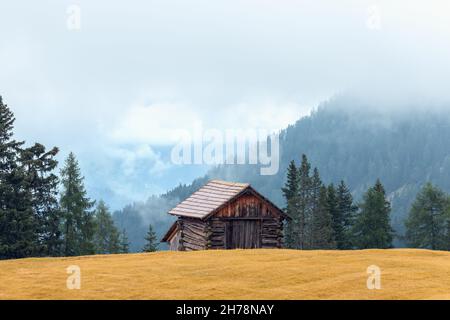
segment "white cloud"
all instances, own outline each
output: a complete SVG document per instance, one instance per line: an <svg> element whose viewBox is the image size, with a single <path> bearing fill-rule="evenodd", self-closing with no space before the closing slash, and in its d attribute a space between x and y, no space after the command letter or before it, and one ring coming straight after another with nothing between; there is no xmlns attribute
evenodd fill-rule
<svg viewBox="0 0 450 320"><path fill-rule="evenodd" d="M161 174L164 170L168 170L171 166L170 163L166 162L161 159L161 155L156 152L147 144L140 144L124 147L117 146L109 149L107 153L110 159L118 159L121 164L122 173L126 176L131 176L135 174L144 167L149 168L147 173L156 174Z"/></svg>
<svg viewBox="0 0 450 320"><path fill-rule="evenodd" d="M108 134L110 139L119 142L143 142L153 144L170 144L178 141L179 133L179 129L192 130L201 123L201 115L197 113L191 108L185 105L166 103L157 103L146 106L141 105L130 107L119 120L116 128L112 128L111 132Z"/></svg>
<svg viewBox="0 0 450 320"><path fill-rule="evenodd" d="M117 122L116 126L108 134L108 138L116 143L145 143L155 145L173 145L182 139L185 133L193 134L198 130L214 129L224 131L228 129L263 129L274 131L284 128L309 112L312 106L302 106L293 102L280 103L261 99L246 102L242 102L222 107L203 108L184 104L162 103L155 103L147 106L141 105L130 107Z"/></svg>
<svg viewBox="0 0 450 320"><path fill-rule="evenodd" d="M315 105L316 104L306 105L301 105L298 103L292 101L284 102L274 101L271 99L259 99L247 102L242 102L229 106L222 116L222 126L234 129L257 129L261 128L271 131L275 131L286 127L294 122L298 119L308 114Z"/></svg>
<svg viewBox="0 0 450 320"><path fill-rule="evenodd" d="M0 11L4 13L0 23L0 92L13 108L18 118L17 130L24 139L42 141L68 148L84 148L90 137L95 135L101 143L135 139L159 144L174 141L173 130L198 126L218 128L235 127L239 115L238 126L281 127L336 92L348 89L369 92L375 89L386 97L405 97L413 94L436 98L448 98L447 84L450 79L450 26L448 22L449 2L436 0L426 1L346 0L342 3L328 0L312 1L272 1L268 0L212 1L199 0L137 1L133 2L79 1L84 26L80 32L69 32L66 27L67 5L47 1L32 3L19 1L0 3ZM382 28L376 32L367 29L366 23L371 13L366 10L375 4L379 11Z"/></svg>

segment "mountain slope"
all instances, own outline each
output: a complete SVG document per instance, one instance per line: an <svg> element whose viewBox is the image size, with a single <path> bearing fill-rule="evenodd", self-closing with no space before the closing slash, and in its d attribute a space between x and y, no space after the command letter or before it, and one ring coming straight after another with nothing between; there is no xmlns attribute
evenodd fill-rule
<svg viewBox="0 0 450 320"><path fill-rule="evenodd" d="M337 183L342 179L348 184L356 200L360 200L363 193L379 177L385 186L393 205L392 222L394 228L400 236L404 230L403 223L411 203L424 183L431 181L450 193L450 113L418 111L410 114L406 111L378 111L366 105L342 98L334 100L322 105L319 109L280 133L281 156L280 172L274 176L259 176L259 169L255 167L223 166L212 171L209 176L233 180L249 182L279 205L284 206L281 190L285 180L286 169L289 162L293 159L299 162L301 154L306 154L313 166L317 166L325 183Z"/></svg>
<svg viewBox="0 0 450 320"><path fill-rule="evenodd" d="M207 176L194 181L192 185L180 186L161 197L173 203L183 199L198 188L209 178L251 183L256 189L283 208L284 202L281 192L285 179L287 164L293 159L299 162L302 153L306 154L313 166L317 166L325 183L337 183L342 179L348 184L356 200L359 201L363 193L379 177L385 186L393 206L392 217L392 224L397 233L396 246L402 246L401 237L404 231L404 220L411 204L422 185L430 181L450 193L450 113L437 110L431 111L416 109L410 113L408 108L390 110L377 108L348 97L338 97L320 106L316 111L280 132L280 169L277 175L261 177L258 165L223 165L209 171ZM152 211L141 210L148 217L163 215L167 206L158 211L155 207ZM159 225L158 229L165 230L168 225Z"/></svg>

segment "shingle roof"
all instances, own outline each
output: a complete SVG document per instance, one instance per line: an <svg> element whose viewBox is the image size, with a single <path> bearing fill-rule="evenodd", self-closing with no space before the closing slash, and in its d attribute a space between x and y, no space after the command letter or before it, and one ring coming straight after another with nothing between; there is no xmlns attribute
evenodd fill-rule
<svg viewBox="0 0 450 320"><path fill-rule="evenodd" d="M176 206L175 208L169 211L169 214L188 217L203 219L239 194L250 186L249 184L228 182L219 180L212 180L195 192L189 197Z"/></svg>

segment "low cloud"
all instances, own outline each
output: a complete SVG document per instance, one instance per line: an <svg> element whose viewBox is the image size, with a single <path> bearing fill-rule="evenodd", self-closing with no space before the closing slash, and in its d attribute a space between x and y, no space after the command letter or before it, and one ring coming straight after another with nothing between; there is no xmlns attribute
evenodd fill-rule
<svg viewBox="0 0 450 320"><path fill-rule="evenodd" d="M282 102L258 99L247 102L241 102L230 105L213 107L207 108L178 103L156 103L148 105L141 105L130 107L118 120L116 126L106 133L109 140L116 143L144 143L152 145L173 145L181 140L186 133L192 134L197 131L213 129L224 132L228 129L264 129L270 132L284 128L309 112L312 106L302 106L294 102Z"/></svg>
<svg viewBox="0 0 450 320"><path fill-rule="evenodd" d="M62 148L61 158L70 151L79 154L85 164L86 176L92 177L92 186L103 184L132 196L167 189L166 180L172 184L192 179L189 174L179 173L159 179L173 169L164 157L166 150L159 149L177 142L181 130L191 131L200 126L205 129L255 128L280 129L292 123L331 96L343 92L361 97L380 110L407 110L412 107L426 109L437 105L448 109L450 74L450 25L448 21L449 5L447 1L392 0L333 0L300 1L244 0L212 1L202 0L132 1L76 1L81 11L81 29L76 32L68 31L66 24L68 4L46 0L37 2L1 1L0 38L0 93L16 114L17 138ZM145 180L146 186L131 187L127 184L132 175ZM139 166L145 162L145 177L140 177Z"/></svg>

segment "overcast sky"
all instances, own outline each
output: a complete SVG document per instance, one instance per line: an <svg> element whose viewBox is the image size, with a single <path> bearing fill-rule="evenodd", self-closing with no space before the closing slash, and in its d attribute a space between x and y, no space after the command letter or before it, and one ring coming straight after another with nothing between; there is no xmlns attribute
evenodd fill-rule
<svg viewBox="0 0 450 320"><path fill-rule="evenodd" d="M149 172L164 171L171 167L158 156L157 148L174 143L174 129L190 129L200 125L206 128L251 128L280 129L306 114L320 102L340 92L356 92L366 97L382 98L389 102L408 101L418 98L447 102L450 80L450 2L443 0L420 1L404 0L371 1L357 0L326 1L264 0L210 0L108 1L98 0L8 1L0 2L0 93L16 114L17 120L16 132L19 138L60 146L64 155L71 149L82 157L106 162L113 157L131 170L136 159L148 160ZM72 4L81 10L81 30L69 30L67 22L73 12L68 9ZM155 182L148 189L157 192L166 188Z"/></svg>

